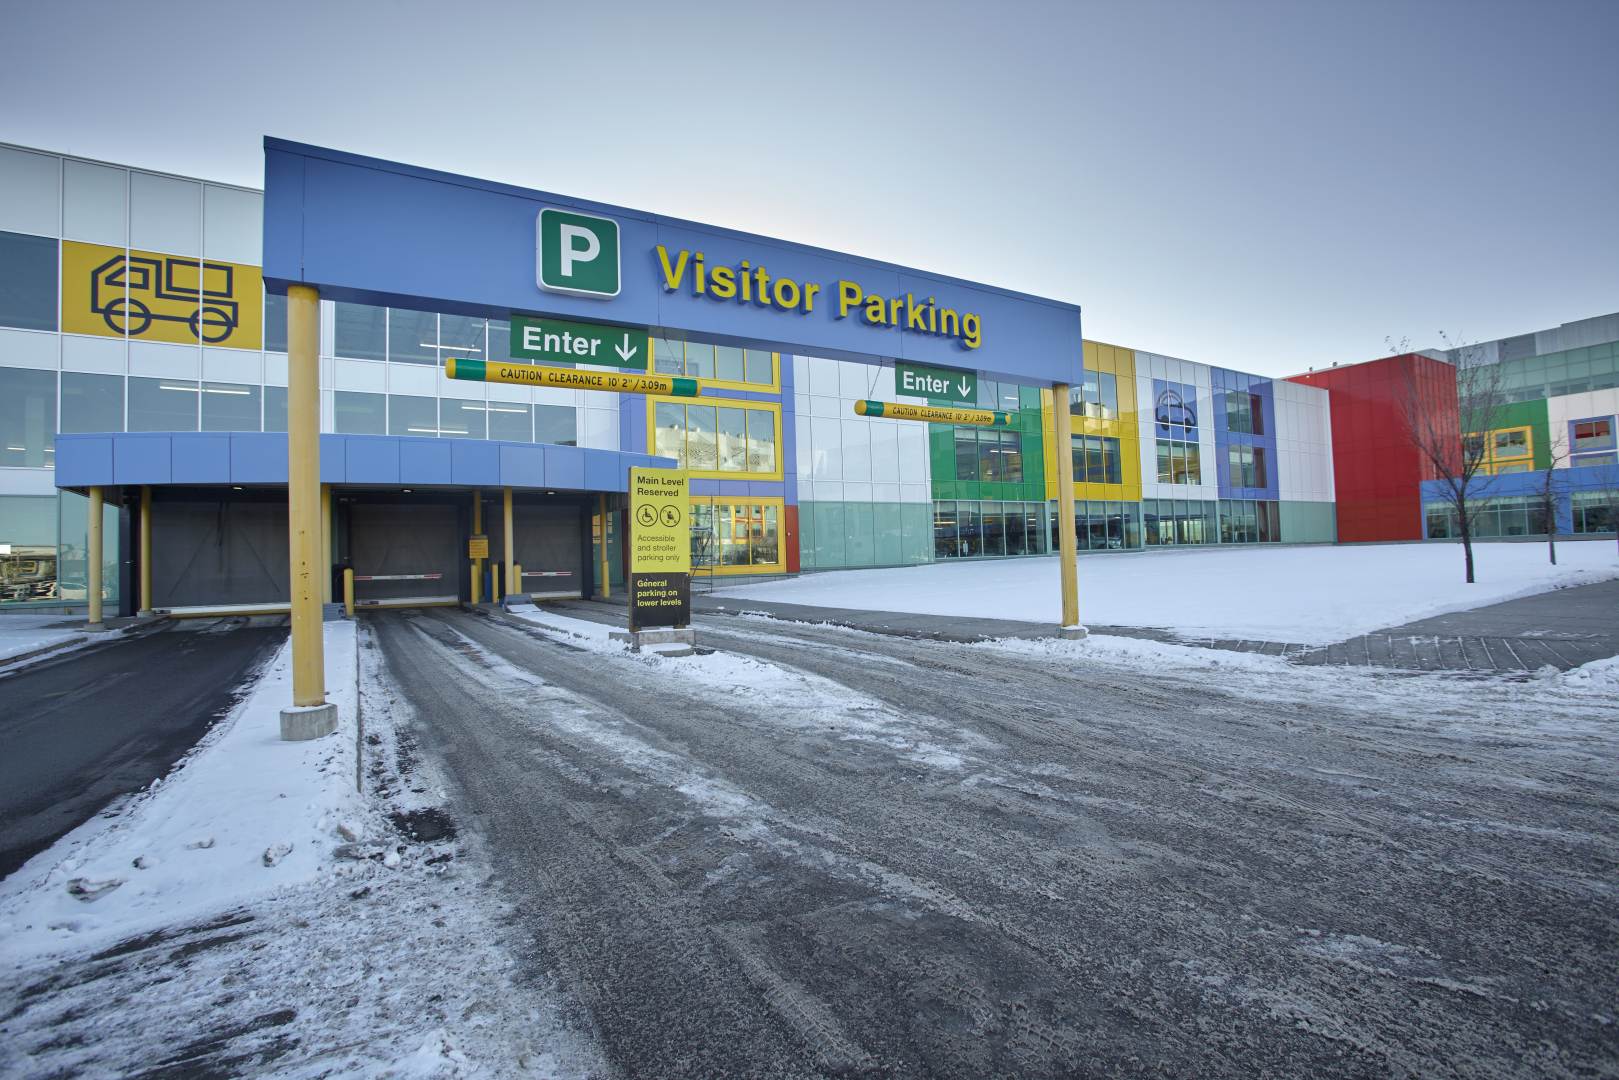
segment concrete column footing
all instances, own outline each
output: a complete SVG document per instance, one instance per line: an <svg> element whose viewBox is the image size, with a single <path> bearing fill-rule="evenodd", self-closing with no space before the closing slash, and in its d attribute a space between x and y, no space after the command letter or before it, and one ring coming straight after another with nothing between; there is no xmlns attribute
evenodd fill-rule
<svg viewBox="0 0 1619 1080"><path fill-rule="evenodd" d="M345 618L345 606L342 602L334 603L328 602L322 604L322 622L329 622L339 621Z"/></svg>
<svg viewBox="0 0 1619 1080"><path fill-rule="evenodd" d="M612 631L609 635L611 640L626 642L630 645L632 652L640 652L643 646L656 645L688 646L686 650L659 650L664 655L679 656L692 654L695 643L695 634L691 627L642 630L638 631Z"/></svg>
<svg viewBox="0 0 1619 1080"><path fill-rule="evenodd" d="M1086 627L1082 626L1068 626L1059 628L1058 635L1061 639L1072 640L1080 640L1088 637L1088 631Z"/></svg>
<svg viewBox="0 0 1619 1080"><path fill-rule="evenodd" d="M319 705L303 707L295 706L284 708L280 711L280 730L282 741L305 741L320 738L333 733L337 725L337 705L328 702Z"/></svg>

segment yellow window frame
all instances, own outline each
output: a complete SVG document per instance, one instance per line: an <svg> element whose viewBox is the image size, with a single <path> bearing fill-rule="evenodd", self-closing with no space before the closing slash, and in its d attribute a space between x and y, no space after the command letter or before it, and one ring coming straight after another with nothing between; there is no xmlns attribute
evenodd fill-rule
<svg viewBox="0 0 1619 1080"><path fill-rule="evenodd" d="M692 496L692 505L707 504L717 524L719 506L746 506L758 508L762 522L764 510L773 508L776 512L777 546L777 560L772 563L753 563L741 565L724 565L718 561L719 554L724 548L716 534L716 562L711 566L700 567L694 564L692 570L694 575L714 576L785 573L787 528L784 497L734 497L715 495L715 496ZM733 519L733 534L736 527ZM734 473L725 475L734 477Z"/></svg>
<svg viewBox="0 0 1619 1080"><path fill-rule="evenodd" d="M772 415L775 469L771 472L760 472L684 469L691 477L707 479L771 481L781 481L784 477L784 463L782 421L782 405L778 402L760 402L722 397L670 398L648 395L646 399L647 434L647 453L657 454L656 429L656 407L658 403L677 404L683 406L714 406L767 412Z"/></svg>
<svg viewBox="0 0 1619 1080"><path fill-rule="evenodd" d="M781 393L781 356L779 352L771 350L771 382L766 384L698 377L699 389L707 387L765 393ZM656 350L658 338L654 335L648 335L648 353L649 373L656 373L657 354ZM685 375L685 361L682 355L680 374Z"/></svg>
<svg viewBox="0 0 1619 1080"><path fill-rule="evenodd" d="M1467 438L1483 438L1484 450L1480 470L1486 475L1496 475L1506 468L1534 462L1534 433L1532 424L1514 427L1494 429L1481 433L1469 433ZM1496 440L1498 435L1522 433L1524 437L1524 448L1522 452L1498 454Z"/></svg>

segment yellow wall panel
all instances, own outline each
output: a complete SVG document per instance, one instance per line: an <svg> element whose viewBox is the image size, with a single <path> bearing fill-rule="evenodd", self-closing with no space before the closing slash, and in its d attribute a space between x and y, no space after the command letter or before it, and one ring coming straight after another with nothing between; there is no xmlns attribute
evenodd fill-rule
<svg viewBox="0 0 1619 1080"><path fill-rule="evenodd" d="M1120 453L1120 484L1074 483L1076 499L1135 501L1141 500L1141 476L1137 424L1137 407L1135 387L1135 352L1130 349L1087 340L1083 344L1085 370L1113 374L1116 379L1119 409L1116 418L1077 416L1072 417L1072 433L1103 436L1117 439ZM1047 499L1056 499L1054 432L1051 411L1057 404L1048 390L1042 393L1042 414L1045 454Z"/></svg>
<svg viewBox="0 0 1619 1080"><path fill-rule="evenodd" d="M262 275L259 267L68 241L64 241L62 256L62 328L64 332L188 344L201 344L256 350L262 348Z"/></svg>

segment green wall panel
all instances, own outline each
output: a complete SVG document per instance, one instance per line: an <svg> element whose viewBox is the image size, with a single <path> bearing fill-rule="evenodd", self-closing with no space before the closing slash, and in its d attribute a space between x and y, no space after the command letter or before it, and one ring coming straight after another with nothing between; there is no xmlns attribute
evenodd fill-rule
<svg viewBox="0 0 1619 1080"><path fill-rule="evenodd" d="M821 502L799 504L802 566L807 569L827 569L909 565L933 561L933 515L931 503Z"/></svg>

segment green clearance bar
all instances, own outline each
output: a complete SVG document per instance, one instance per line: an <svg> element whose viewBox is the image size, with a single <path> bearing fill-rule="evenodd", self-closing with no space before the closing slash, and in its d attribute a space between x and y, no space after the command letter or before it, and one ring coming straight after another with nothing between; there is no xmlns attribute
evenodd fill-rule
<svg viewBox="0 0 1619 1080"><path fill-rule="evenodd" d="M697 397L699 383L693 378L620 372L546 367L529 364L487 361L482 359L450 358L446 361L446 376L452 379L571 389L681 397Z"/></svg>
<svg viewBox="0 0 1619 1080"><path fill-rule="evenodd" d="M999 427L1009 427L1012 423L1011 414L1007 412L962 408L925 406L870 400L858 400L854 406L855 413L860 416L923 421L948 424L960 424Z"/></svg>

